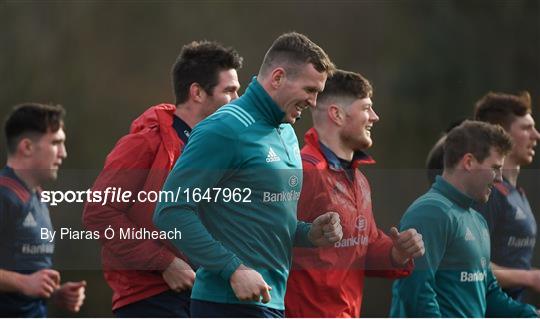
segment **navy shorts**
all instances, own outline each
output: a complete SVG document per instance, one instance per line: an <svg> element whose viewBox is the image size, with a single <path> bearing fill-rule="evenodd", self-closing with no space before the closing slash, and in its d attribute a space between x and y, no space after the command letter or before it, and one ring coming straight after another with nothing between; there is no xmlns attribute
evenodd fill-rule
<svg viewBox="0 0 540 319"><path fill-rule="evenodd" d="M25 296L21 294L13 293L0 293L0 317L13 317L36 318L47 318L47 308L45 299L40 299L32 298Z"/></svg>
<svg viewBox="0 0 540 319"><path fill-rule="evenodd" d="M226 318L284 318L284 311L257 305L243 304L230 304L210 302L193 299L191 301L191 316L195 318L219 318L217 317Z"/></svg>
<svg viewBox="0 0 540 319"><path fill-rule="evenodd" d="M185 318L189 317L190 311L190 300L191 290L179 293L169 290L164 292L136 302L124 306L113 311L116 317L122 318L141 317L181 317Z"/></svg>

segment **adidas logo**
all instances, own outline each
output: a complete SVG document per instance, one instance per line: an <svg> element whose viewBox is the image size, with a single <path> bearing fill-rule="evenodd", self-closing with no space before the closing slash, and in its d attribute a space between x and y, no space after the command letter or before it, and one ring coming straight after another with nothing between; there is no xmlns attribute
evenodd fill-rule
<svg viewBox="0 0 540 319"><path fill-rule="evenodd" d="M31 212L28 212L27 216L26 217L23 222L23 227L36 227L37 225L37 224Z"/></svg>
<svg viewBox="0 0 540 319"><path fill-rule="evenodd" d="M271 163L269 162L274 162L282 160L280 158L270 146L268 154L266 158L266 162Z"/></svg>
<svg viewBox="0 0 540 319"><path fill-rule="evenodd" d="M470 229L467 226L465 237L464 237L466 241L471 241L476 240Z"/></svg>
<svg viewBox="0 0 540 319"><path fill-rule="evenodd" d="M517 207L517 209L515 215L515 220L526 220L527 218L526 214L520 209L522 208Z"/></svg>

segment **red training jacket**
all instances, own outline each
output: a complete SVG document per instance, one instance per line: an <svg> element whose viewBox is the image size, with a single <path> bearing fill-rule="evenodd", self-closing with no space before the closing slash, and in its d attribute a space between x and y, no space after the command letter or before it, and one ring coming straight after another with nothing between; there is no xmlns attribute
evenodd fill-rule
<svg viewBox="0 0 540 319"><path fill-rule="evenodd" d="M140 191L160 191L168 174L177 160L184 145L172 125L176 106L169 104L161 104L148 109L131 124L130 133L120 139L107 157L104 167L91 190L104 192L107 187L115 187L124 191L128 190L132 192L132 198L127 203L109 202L104 206L100 203L86 203L83 215L83 223L88 230L99 231L102 244L102 262L105 279L113 290L112 305L113 310L160 293L169 289L161 274L170 264L175 256L187 260L167 241L147 239L137 240L120 239L119 233L120 229L145 229L150 231L157 230L153 224L152 219L156 202L139 202L135 195ZM115 232L115 237L108 241L104 236L104 230L110 226Z"/></svg>
<svg viewBox="0 0 540 319"><path fill-rule="evenodd" d="M298 219L309 222L326 212L333 211L339 213L343 230L343 239L332 247L326 248L295 248L293 254L293 266L289 277L285 301L287 317L359 317L360 313L363 293L364 279L365 275L395 278L407 276L412 271L412 261L403 269L396 269L391 260L392 239L377 228L372 212L370 186L365 176L357 169L360 164L373 164L373 160L365 155L361 158L355 157L352 164L354 171L354 181L350 180L344 170L333 166L325 156L319 142L317 133L313 127L305 135L306 144L301 151L304 172L303 185L298 207Z"/></svg>

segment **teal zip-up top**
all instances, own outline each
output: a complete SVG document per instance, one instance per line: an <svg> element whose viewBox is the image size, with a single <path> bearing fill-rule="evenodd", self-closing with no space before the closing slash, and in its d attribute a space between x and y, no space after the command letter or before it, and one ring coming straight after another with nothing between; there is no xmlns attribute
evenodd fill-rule
<svg viewBox="0 0 540 319"><path fill-rule="evenodd" d="M311 224L298 222L296 213L297 203L302 185L302 167L297 138L291 125L282 123L284 113L254 77L242 97L222 107L195 127L181 156L165 182L163 189L178 195L175 201L157 203L153 221L160 230L180 230L183 238L173 240L173 244L195 264L199 266L192 292L192 299L223 303L255 304L283 310L286 284L291 263L292 245L309 246L308 234ZM272 288L270 303L242 302L237 299L230 285L229 278L241 263L256 270Z"/></svg>
<svg viewBox="0 0 540 319"><path fill-rule="evenodd" d="M490 256L490 239L486 221L479 213L472 208L473 200L458 190L438 175L436 181L428 192L416 200L405 213L400 224L401 229L415 228L423 237L426 251L424 256L415 260L416 267L410 276L396 281L393 287L393 297L390 316L396 317L538 317L534 307L514 301L502 291L489 266Z"/></svg>

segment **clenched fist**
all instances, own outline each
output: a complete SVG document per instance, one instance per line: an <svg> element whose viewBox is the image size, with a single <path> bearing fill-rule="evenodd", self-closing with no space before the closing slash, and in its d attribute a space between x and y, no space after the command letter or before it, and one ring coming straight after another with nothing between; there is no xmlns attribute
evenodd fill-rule
<svg viewBox="0 0 540 319"><path fill-rule="evenodd" d="M256 271L241 264L230 277L230 284L237 298L242 301L261 301L261 297L263 303L267 303L271 300L270 293L272 289L264 280L262 276Z"/></svg>
<svg viewBox="0 0 540 319"><path fill-rule="evenodd" d="M175 257L169 266L163 271L162 276L165 281L171 290L178 292L184 291L192 288L195 280L195 273L191 267L186 262L179 258Z"/></svg>
<svg viewBox="0 0 540 319"><path fill-rule="evenodd" d="M424 255L425 252L424 243L422 239L422 235L418 233L415 229L408 229L400 233L396 227L392 227L390 231L390 236L393 241L392 255L393 261L396 265L401 265L406 263L412 258L416 258Z"/></svg>
<svg viewBox="0 0 540 319"><path fill-rule="evenodd" d="M331 245L337 242L342 239L343 234L339 214L335 212L328 212L314 219L308 235L310 241L316 246L322 247Z"/></svg>

